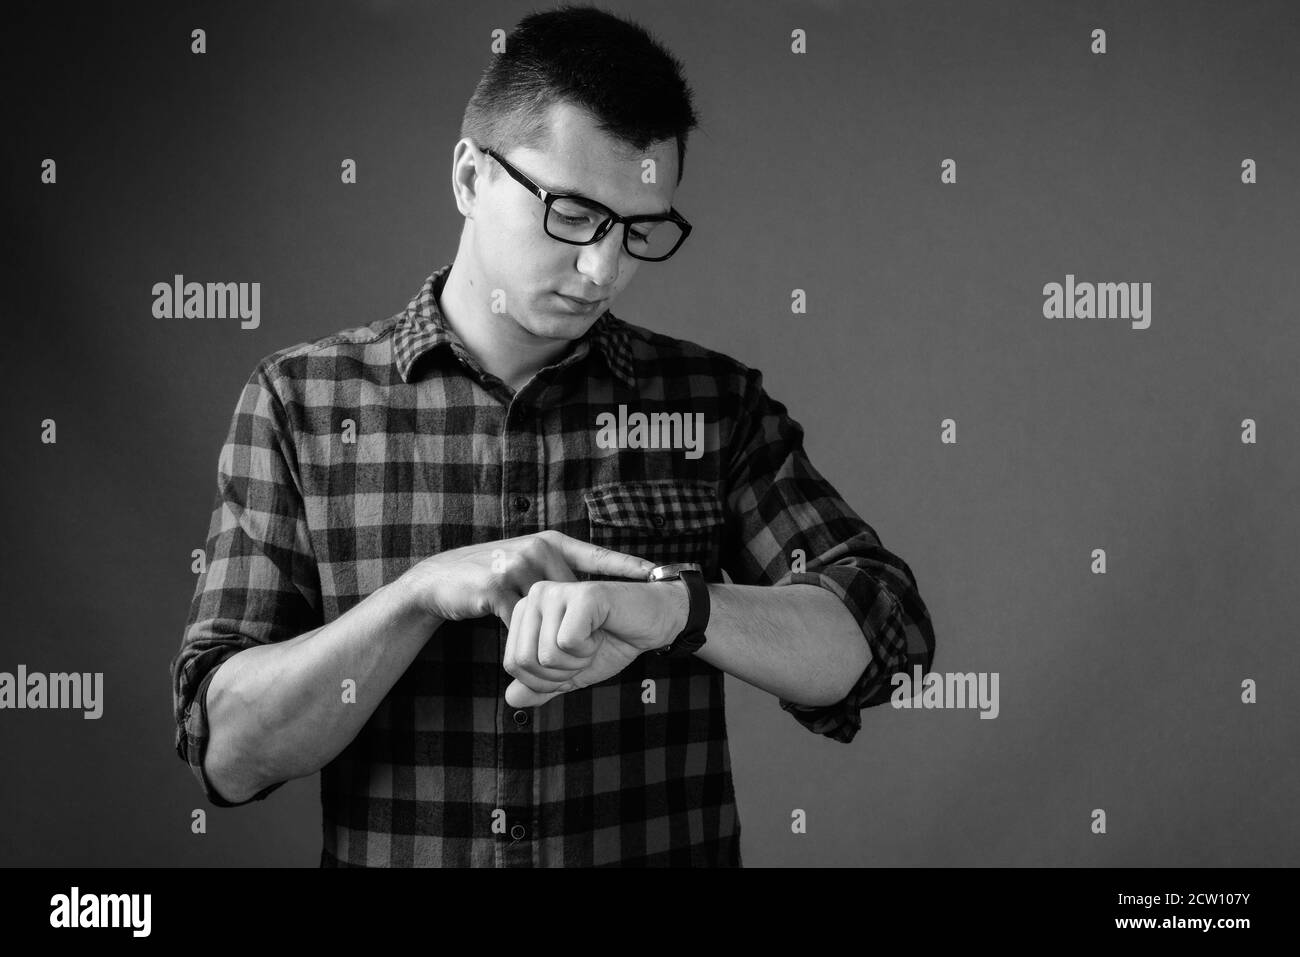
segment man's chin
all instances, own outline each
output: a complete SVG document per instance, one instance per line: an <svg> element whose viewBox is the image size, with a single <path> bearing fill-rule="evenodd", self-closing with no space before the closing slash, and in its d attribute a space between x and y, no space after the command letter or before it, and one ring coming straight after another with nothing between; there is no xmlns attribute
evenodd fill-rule
<svg viewBox="0 0 1300 957"><path fill-rule="evenodd" d="M594 324L599 315L591 316L570 315L562 313L539 312L533 314L528 323L520 325L528 332L538 338L574 341L581 338Z"/></svg>

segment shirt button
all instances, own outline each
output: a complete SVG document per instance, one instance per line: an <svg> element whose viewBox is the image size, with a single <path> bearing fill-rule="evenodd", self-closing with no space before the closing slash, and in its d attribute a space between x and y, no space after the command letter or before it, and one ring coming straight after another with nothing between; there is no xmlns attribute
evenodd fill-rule
<svg viewBox="0 0 1300 957"><path fill-rule="evenodd" d="M527 512L530 506L530 502L528 498L524 496L517 496L514 500L515 509L520 512Z"/></svg>
<svg viewBox="0 0 1300 957"><path fill-rule="evenodd" d="M653 524L657 527L664 527L666 519L662 514L657 513L653 515L652 520Z"/></svg>
<svg viewBox="0 0 1300 957"><path fill-rule="evenodd" d="M528 711L523 710L516 710L513 715L513 718L516 725L521 727L527 724L529 719Z"/></svg>
<svg viewBox="0 0 1300 957"><path fill-rule="evenodd" d="M512 827L510 834L512 838L517 841L523 839L526 833L526 829L521 825L517 824Z"/></svg>

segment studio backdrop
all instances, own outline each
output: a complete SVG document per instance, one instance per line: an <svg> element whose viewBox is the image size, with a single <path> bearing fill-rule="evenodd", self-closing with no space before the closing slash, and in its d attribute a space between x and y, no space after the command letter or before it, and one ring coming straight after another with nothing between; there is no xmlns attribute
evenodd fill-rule
<svg viewBox="0 0 1300 957"><path fill-rule="evenodd" d="M914 572L937 636L933 687L862 712L862 731L848 745L808 732L767 693L728 676L726 706L745 865L1293 866L1300 862L1297 654L1300 428L1300 132L1300 6L1278 2L690 2L601 4L649 29L682 63L700 115L674 202L696 229L671 262L644 265L613 311L624 320L725 353L755 369L804 430L809 459ZM317 775L291 781L266 800L231 809L210 806L176 751L169 673L203 561L219 454L245 381L267 354L394 315L455 252L462 227L449 176L463 110L498 36L533 7L523 3L21 3L9 35L3 124L5 537L0 865L317 865L322 837ZM155 287L191 282L255 286L257 307L231 316L159 316ZM77 675L82 702L30 695L35 675Z"/></svg>

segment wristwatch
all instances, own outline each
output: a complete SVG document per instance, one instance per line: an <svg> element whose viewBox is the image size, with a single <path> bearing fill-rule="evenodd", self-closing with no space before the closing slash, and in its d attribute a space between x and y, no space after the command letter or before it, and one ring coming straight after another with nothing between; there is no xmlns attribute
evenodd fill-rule
<svg viewBox="0 0 1300 957"><path fill-rule="evenodd" d="M706 643L705 629L708 623L710 612L710 600L702 566L697 563L675 563L657 566L649 572L647 579L649 583L680 580L687 584L689 607L686 625L670 644L655 650L656 654L676 657L694 654Z"/></svg>

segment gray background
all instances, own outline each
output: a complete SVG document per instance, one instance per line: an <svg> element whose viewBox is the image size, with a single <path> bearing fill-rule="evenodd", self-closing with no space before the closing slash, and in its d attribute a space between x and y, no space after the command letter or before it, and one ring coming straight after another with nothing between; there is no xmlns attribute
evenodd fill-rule
<svg viewBox="0 0 1300 957"><path fill-rule="evenodd" d="M644 267L614 309L620 317L721 350L764 372L768 388L806 428L810 458L913 570L936 623L938 671L999 672L1001 713L872 709L849 746L805 732L764 692L728 678L728 713L746 865L1294 865L1300 862L1297 796L1297 355L1300 6L1294 3L715 3L603 4L643 22L683 61L701 116L675 202L697 230L671 264ZM0 864L316 865L321 841L317 776L291 782L265 802L233 810L209 808L175 751L168 676L194 588L190 551L204 546L218 453L242 385L260 358L279 348L393 314L455 250L461 225L449 188L452 144L495 28L512 28L529 3L186 4L24 8L13 27L4 104L4 619L0 671L105 671L104 717L86 722L78 711L0 711ZM179 273L200 281L261 281L263 322L153 319L151 285ZM1152 324L1042 318L1042 285L1077 279L1153 283ZM359 161L359 185L339 184L341 158ZM809 314L790 315L792 288L808 290ZM58 160L58 185L39 184L43 158ZM1259 184L1240 184L1242 158L1259 162ZM188 52L194 26L208 30L207 55ZM958 421L958 445L940 444L940 420ZM190 812L208 807L208 834L191 834ZM1259 682L1259 704L1239 703L1242 679ZM1241 419L1258 421L1258 445L1240 443ZM1090 53L1092 28L1107 29L1109 53ZM58 445L38 441L45 417L58 420ZM807 55L788 51L793 28L808 31ZM958 160L958 184L939 183L945 157ZM1090 833L1092 808L1107 810L1108 834ZM1089 572L1095 547L1107 549L1108 575ZM790 833L791 809L807 811L807 835Z"/></svg>

